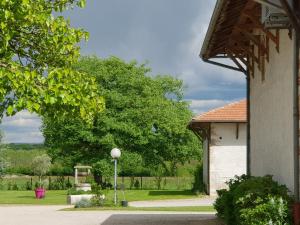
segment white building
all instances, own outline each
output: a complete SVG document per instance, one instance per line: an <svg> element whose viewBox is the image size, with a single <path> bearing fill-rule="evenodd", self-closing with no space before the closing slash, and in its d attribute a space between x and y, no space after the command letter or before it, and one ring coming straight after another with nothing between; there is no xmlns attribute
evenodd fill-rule
<svg viewBox="0 0 300 225"><path fill-rule="evenodd" d="M216 190L227 188L226 182L238 175L246 174L247 164L246 139L246 100L243 100L224 106L199 115L193 118L188 127L193 130L198 135L201 137L203 145L203 180L207 194L216 195Z"/></svg>
<svg viewBox="0 0 300 225"><path fill-rule="evenodd" d="M248 119L247 136L247 172L252 175L259 176L270 174L279 182L286 185L294 195L296 200L299 200L299 69L299 37L300 31L299 0L218 0L201 50L200 56L204 61L215 65L242 72L247 80L247 115ZM231 60L230 64L226 59Z"/></svg>

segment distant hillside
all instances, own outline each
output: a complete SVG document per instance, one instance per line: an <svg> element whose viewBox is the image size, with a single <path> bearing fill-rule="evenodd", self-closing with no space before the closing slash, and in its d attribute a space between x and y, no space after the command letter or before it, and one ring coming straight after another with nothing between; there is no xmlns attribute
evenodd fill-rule
<svg viewBox="0 0 300 225"><path fill-rule="evenodd" d="M37 144L21 143L12 143L8 144L1 144L1 148L9 149L14 150L31 150L43 149L47 148L43 145L45 144Z"/></svg>

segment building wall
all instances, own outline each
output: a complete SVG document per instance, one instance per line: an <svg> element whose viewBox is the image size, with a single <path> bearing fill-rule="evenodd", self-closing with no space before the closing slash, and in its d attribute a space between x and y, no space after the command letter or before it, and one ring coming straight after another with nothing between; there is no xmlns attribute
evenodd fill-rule
<svg viewBox="0 0 300 225"><path fill-rule="evenodd" d="M228 186L224 183L231 179L236 175L241 175L246 173L246 156L246 123L239 123L239 134L237 139L236 136L236 123L212 123L211 128L210 157L209 156L210 164L210 195L216 195L216 190L225 188Z"/></svg>
<svg viewBox="0 0 300 225"><path fill-rule="evenodd" d="M280 44L279 53L277 52L274 44L270 40L270 54L269 63L266 63L265 78L263 82L261 74L256 67L254 77L250 81L250 127L251 143L250 160L251 174L261 176L268 174L274 175L274 178L281 183L286 184L291 191L294 191L293 150L293 47L292 41L289 37L287 31L281 29L280 34Z"/></svg>

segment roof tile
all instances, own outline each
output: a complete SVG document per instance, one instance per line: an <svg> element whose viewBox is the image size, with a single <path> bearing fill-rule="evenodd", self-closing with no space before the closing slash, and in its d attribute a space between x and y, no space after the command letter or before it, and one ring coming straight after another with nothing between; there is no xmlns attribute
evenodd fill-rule
<svg viewBox="0 0 300 225"><path fill-rule="evenodd" d="M243 100L229 104L219 108L214 109L205 113L199 115L193 118L192 122L246 122L247 120L247 106L246 101L244 98Z"/></svg>

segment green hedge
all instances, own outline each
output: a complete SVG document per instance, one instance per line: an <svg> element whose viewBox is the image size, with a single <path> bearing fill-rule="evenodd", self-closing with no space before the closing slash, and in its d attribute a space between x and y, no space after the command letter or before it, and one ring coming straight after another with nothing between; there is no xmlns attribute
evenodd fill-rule
<svg viewBox="0 0 300 225"><path fill-rule="evenodd" d="M265 224L280 225L287 225L291 224L291 212L290 207L293 201L293 200L286 186L281 185L272 179L272 176L256 177L243 175L234 179L233 179L228 182L229 189L227 190L223 189L218 191L218 197L214 205L217 212L218 217L224 220L227 225L261 225Z"/></svg>

